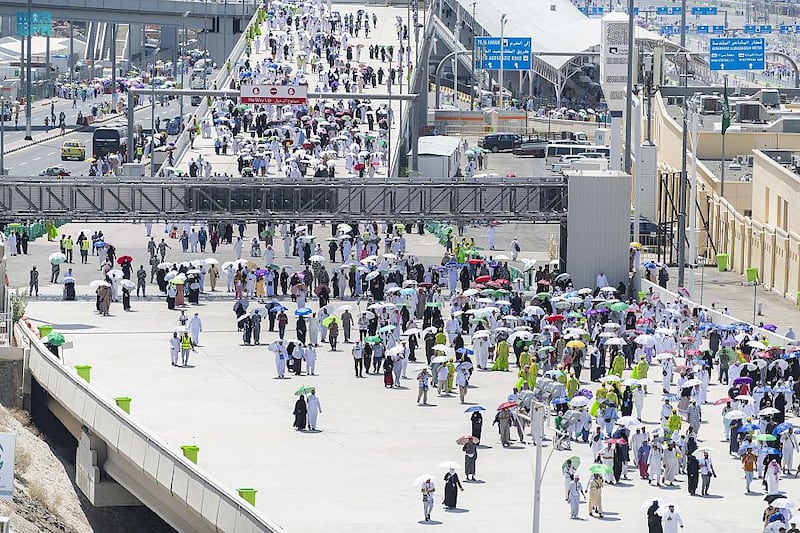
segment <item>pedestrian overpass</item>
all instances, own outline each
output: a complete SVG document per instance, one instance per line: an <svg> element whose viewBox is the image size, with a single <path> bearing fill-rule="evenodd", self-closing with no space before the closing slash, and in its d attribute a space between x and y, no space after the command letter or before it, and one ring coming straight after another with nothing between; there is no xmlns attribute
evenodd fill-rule
<svg viewBox="0 0 800 533"><path fill-rule="evenodd" d="M344 219L415 220L429 219L459 220L492 219L514 221L560 223L566 221L567 203L567 178L560 176L544 178L481 178L477 180L434 178L350 178L320 181L260 180L256 178L202 178L180 179L84 178L53 180L9 177L0 183L0 212L6 220L53 218L92 221L134 221L178 218L184 220L230 220L253 221L266 219L320 221Z"/></svg>

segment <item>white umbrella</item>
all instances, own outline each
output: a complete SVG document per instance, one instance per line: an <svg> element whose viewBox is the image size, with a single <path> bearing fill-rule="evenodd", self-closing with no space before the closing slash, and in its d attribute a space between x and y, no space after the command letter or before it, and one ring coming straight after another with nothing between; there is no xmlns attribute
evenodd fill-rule
<svg viewBox="0 0 800 533"><path fill-rule="evenodd" d="M217 259L213 258L208 258L204 260L205 264L210 266L211 265L215 265L219 264L219 261Z"/></svg>
<svg viewBox="0 0 800 533"><path fill-rule="evenodd" d="M607 345L612 345L623 346L627 344L624 339L617 337L613 337L615 338L610 338L604 343Z"/></svg>
<svg viewBox="0 0 800 533"><path fill-rule="evenodd" d="M370 281L376 278L380 275L380 272L378 271L373 271L366 275L365 279L368 281Z"/></svg>
<svg viewBox="0 0 800 533"><path fill-rule="evenodd" d="M746 417L746 415L743 411L739 410L732 410L727 413L723 416L727 420L733 420L742 419Z"/></svg>
<svg viewBox="0 0 800 533"><path fill-rule="evenodd" d="M89 287L95 289L101 287L110 287L111 285L107 282L103 280L94 280L89 283Z"/></svg>
<svg viewBox="0 0 800 533"><path fill-rule="evenodd" d="M749 395L739 395L734 398L737 400L750 402L754 401L754 397Z"/></svg>
<svg viewBox="0 0 800 533"><path fill-rule="evenodd" d="M50 254L48 258L50 263L55 265L56 264L60 264L65 262L66 258L65 254L59 252L55 252L55 253Z"/></svg>
<svg viewBox="0 0 800 533"><path fill-rule="evenodd" d="M399 355L404 353L405 349L402 345L397 345L393 347L386 351L386 354L390 356Z"/></svg>
<svg viewBox="0 0 800 533"><path fill-rule="evenodd" d="M611 374L613 375L608 375L600 378L601 383L602 382L618 382L622 380L619 376L615 375Z"/></svg>
<svg viewBox="0 0 800 533"><path fill-rule="evenodd" d="M342 313L346 311L350 311L352 308L352 306L344 304L336 308L334 312L338 314L338 313Z"/></svg>
<svg viewBox="0 0 800 533"><path fill-rule="evenodd" d="M648 347L654 346L656 342L655 338L651 335L639 335L633 340L638 344Z"/></svg>
<svg viewBox="0 0 800 533"><path fill-rule="evenodd" d="M436 344L431 348L435 351L447 351L449 347L443 344Z"/></svg>
<svg viewBox="0 0 800 533"><path fill-rule="evenodd" d="M632 416L624 416L619 418L616 422L619 425L630 427L637 427L643 424L636 418Z"/></svg>
<svg viewBox="0 0 800 533"><path fill-rule="evenodd" d="M450 468L456 469L461 468L461 464L451 460L449 461L443 461L437 465L441 468L451 469Z"/></svg>
<svg viewBox="0 0 800 533"><path fill-rule="evenodd" d="M421 329L414 327L406 330L402 332L402 335L416 335L421 333Z"/></svg>
<svg viewBox="0 0 800 533"><path fill-rule="evenodd" d="M325 258L323 256L319 255L313 255L309 257L309 261L319 263L325 262Z"/></svg>
<svg viewBox="0 0 800 533"><path fill-rule="evenodd" d="M777 414L781 411L773 407L768 407L763 409L762 409L758 412L758 416L768 416L772 415Z"/></svg>
<svg viewBox="0 0 800 533"><path fill-rule="evenodd" d="M588 406L591 400L583 396L576 396L571 399L569 403L570 407L576 408Z"/></svg>
<svg viewBox="0 0 800 533"><path fill-rule="evenodd" d="M674 354L666 352L663 352L656 355L655 359L659 361L662 361L674 358Z"/></svg>
<svg viewBox="0 0 800 533"><path fill-rule="evenodd" d="M107 276L114 279L120 279L123 277L123 273L121 270L117 269L112 269L107 272Z"/></svg>
<svg viewBox="0 0 800 533"><path fill-rule="evenodd" d="M602 323L602 327L606 329L617 329L621 327L620 324L611 322L607 322L603 324Z"/></svg>
<svg viewBox="0 0 800 533"><path fill-rule="evenodd" d="M424 483L429 480L433 480L434 478L435 477L427 474L424 474L417 477L412 484L412 486L417 487L421 486Z"/></svg>
<svg viewBox="0 0 800 533"><path fill-rule="evenodd" d="M434 363L439 363L439 364L447 362L448 359L447 356L441 355L442 356L437 356L432 359L431 362Z"/></svg>
<svg viewBox="0 0 800 533"><path fill-rule="evenodd" d="M767 346L761 342L759 341L749 341L746 345L750 347L759 350L766 350Z"/></svg>
<svg viewBox="0 0 800 533"><path fill-rule="evenodd" d="M700 385L701 383L699 379L690 379L683 383L684 384L680 387L683 388L688 388L693 387L697 385Z"/></svg>
<svg viewBox="0 0 800 533"><path fill-rule="evenodd" d="M347 233L351 232L353 228L349 225L345 223L340 223L337 227L337 231L344 232L342 233Z"/></svg>
<svg viewBox="0 0 800 533"><path fill-rule="evenodd" d="M120 283L122 288L125 289L132 290L136 288L136 284L131 280L127 279L123 279Z"/></svg>
<svg viewBox="0 0 800 533"><path fill-rule="evenodd" d="M511 259L506 255L504 254L498 254L492 258L496 259L494 260L501 261L507 261Z"/></svg>

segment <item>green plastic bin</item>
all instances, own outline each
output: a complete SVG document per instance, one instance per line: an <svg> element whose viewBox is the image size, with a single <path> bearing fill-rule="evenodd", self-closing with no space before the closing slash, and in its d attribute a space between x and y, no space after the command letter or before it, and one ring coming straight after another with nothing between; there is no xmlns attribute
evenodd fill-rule
<svg viewBox="0 0 800 533"><path fill-rule="evenodd" d="M255 506L255 502L257 490L250 488L238 488L238 492L240 496L252 505Z"/></svg>
<svg viewBox="0 0 800 533"><path fill-rule="evenodd" d="M43 325L45 324L38 326L37 328L39 332L40 338L44 338L48 335L53 331L53 327L50 325Z"/></svg>
<svg viewBox="0 0 800 533"><path fill-rule="evenodd" d="M197 464L198 457L199 447L194 445L182 445L181 448L183 452L184 457L185 457L194 463Z"/></svg>
<svg viewBox="0 0 800 533"><path fill-rule="evenodd" d="M644 301L648 298L649 294L649 292L647 291L638 291L638 301L640 302Z"/></svg>
<svg viewBox="0 0 800 533"><path fill-rule="evenodd" d="M716 255L717 264L719 272L723 272L727 270L728 260L728 254L721 253Z"/></svg>
<svg viewBox="0 0 800 533"><path fill-rule="evenodd" d="M119 407L128 414L130 414L130 410L131 398L127 397L115 397L115 401L118 407Z"/></svg>
<svg viewBox="0 0 800 533"><path fill-rule="evenodd" d="M746 281L749 283L753 283L758 282L759 278L759 269L757 268L749 268L747 269L746 270Z"/></svg>
<svg viewBox="0 0 800 533"><path fill-rule="evenodd" d="M88 383L90 383L90 379L91 365L76 365L74 368L76 369L78 376L85 380Z"/></svg>

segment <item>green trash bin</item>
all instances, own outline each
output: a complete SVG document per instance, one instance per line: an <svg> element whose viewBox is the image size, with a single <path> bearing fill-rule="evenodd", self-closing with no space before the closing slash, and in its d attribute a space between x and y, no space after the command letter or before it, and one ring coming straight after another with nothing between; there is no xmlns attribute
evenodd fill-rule
<svg viewBox="0 0 800 533"><path fill-rule="evenodd" d="M91 365L76 365L74 368L76 369L78 376L85 380L88 383L90 383L90 379Z"/></svg>
<svg viewBox="0 0 800 533"><path fill-rule="evenodd" d="M638 301L640 302L644 301L648 298L649 294L649 292L647 291L638 291Z"/></svg>
<svg viewBox="0 0 800 533"><path fill-rule="evenodd" d="M116 397L115 400L116 404L124 411L128 414L130 414L130 410L131 398L127 397Z"/></svg>
<svg viewBox="0 0 800 533"><path fill-rule="evenodd" d="M194 445L182 445L181 448L183 452L184 457L185 457L194 463L197 464L198 457L199 447Z"/></svg>
<svg viewBox="0 0 800 533"><path fill-rule="evenodd" d="M747 269L746 270L746 280L749 284L750 283L758 282L759 278L759 269L757 268L749 268Z"/></svg>
<svg viewBox="0 0 800 533"><path fill-rule="evenodd" d="M727 270L728 260L728 254L721 253L716 255L717 264L719 272L723 272Z"/></svg>
<svg viewBox="0 0 800 533"><path fill-rule="evenodd" d="M257 491L256 489L248 488L238 488L238 492L241 497L247 501L252 505L255 506L256 493Z"/></svg>
<svg viewBox="0 0 800 533"><path fill-rule="evenodd" d="M37 327L37 328L39 332L40 338L44 338L48 335L53 331L53 327L50 325L41 325Z"/></svg>

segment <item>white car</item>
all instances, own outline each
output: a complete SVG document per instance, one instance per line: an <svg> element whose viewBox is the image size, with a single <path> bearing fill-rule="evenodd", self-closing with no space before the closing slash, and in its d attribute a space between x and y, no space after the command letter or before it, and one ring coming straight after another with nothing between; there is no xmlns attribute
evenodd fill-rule
<svg viewBox="0 0 800 533"><path fill-rule="evenodd" d="M583 159L583 157L579 155L562 155L559 161L552 163L552 169L555 171L562 171L571 168L573 161Z"/></svg>

